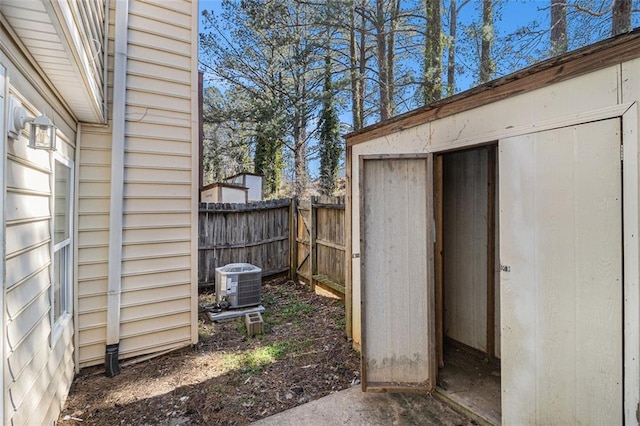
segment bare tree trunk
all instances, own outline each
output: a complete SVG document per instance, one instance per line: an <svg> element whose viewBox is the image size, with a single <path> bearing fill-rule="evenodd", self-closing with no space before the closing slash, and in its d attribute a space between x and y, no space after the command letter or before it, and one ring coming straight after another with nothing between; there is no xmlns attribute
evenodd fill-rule
<svg viewBox="0 0 640 426"><path fill-rule="evenodd" d="M495 65L492 58L492 54L491 50L493 39L494 30L493 25L493 7L492 0L483 0L483 20L481 48L480 73L480 83L484 83L490 81L495 71Z"/></svg>
<svg viewBox="0 0 640 426"><path fill-rule="evenodd" d="M294 197L304 197L307 191L308 182L307 163L307 142L306 138L307 118L306 97L307 99L305 72L301 72L297 77L296 97L295 106L293 135L294 137Z"/></svg>
<svg viewBox="0 0 640 426"><path fill-rule="evenodd" d="M295 174L294 191L294 196L302 198L306 196L308 181L307 164L306 155L307 157L306 134L306 120L301 117L297 117L300 122L295 126L297 127L294 131L295 144L294 163Z"/></svg>
<svg viewBox="0 0 640 426"><path fill-rule="evenodd" d="M632 4L631 0L614 0L612 15L612 37L621 33L630 31L631 27L631 9Z"/></svg>
<svg viewBox="0 0 640 426"><path fill-rule="evenodd" d="M442 94L442 51L441 28L441 21L440 0L425 0L425 9L427 20L427 29L425 39L424 68L424 77L423 100L426 105L441 98Z"/></svg>
<svg viewBox="0 0 640 426"><path fill-rule="evenodd" d="M365 111L364 107L365 103L366 87L366 81L365 76L367 64L366 46L367 40L367 34L365 8L368 0L361 0L361 7L362 9L360 34L359 71L359 93L358 98L359 102L358 107L361 114L361 120L359 123L359 128L364 127L364 119Z"/></svg>
<svg viewBox="0 0 640 426"><path fill-rule="evenodd" d="M450 18L449 39L447 65L447 85L446 90L447 96L452 96L455 92L455 87L456 83L455 78L455 59L457 28L457 9L456 0L450 0Z"/></svg>
<svg viewBox="0 0 640 426"><path fill-rule="evenodd" d="M376 0L376 18L374 23L374 27L377 49L378 69L379 77L378 81L379 89L380 121L387 120L390 116L389 94L387 60L387 40L384 7L384 0Z"/></svg>
<svg viewBox="0 0 640 426"><path fill-rule="evenodd" d="M551 28L550 35L551 55L554 56L566 53L568 48L567 27L566 8L566 4L565 0L551 0Z"/></svg>
<svg viewBox="0 0 640 426"><path fill-rule="evenodd" d="M391 9L387 52L387 89L389 116L393 116L395 112L395 39L397 28L400 11L400 0L393 0L392 8Z"/></svg>
<svg viewBox="0 0 640 426"><path fill-rule="evenodd" d="M363 112L361 108L361 103L359 98L360 94L360 87L362 83L358 68L358 59L355 22L356 16L356 9L355 0L352 0L351 5L349 49L350 49L350 70L351 88L352 114L353 130L360 130L363 126Z"/></svg>
<svg viewBox="0 0 640 426"><path fill-rule="evenodd" d="M295 98L294 103L295 107L293 128L294 144L294 196L300 198L305 197L308 187L307 156L307 134L306 136L308 114L307 113L307 103L309 95L307 85L307 75L308 69L306 64L300 65L296 72L295 85ZM308 34L305 26L301 25L300 17L302 12L298 9L303 7L301 4L296 4L295 25L303 31L301 40L308 40ZM304 50L307 46L300 46L300 50ZM300 54L297 47L295 54Z"/></svg>

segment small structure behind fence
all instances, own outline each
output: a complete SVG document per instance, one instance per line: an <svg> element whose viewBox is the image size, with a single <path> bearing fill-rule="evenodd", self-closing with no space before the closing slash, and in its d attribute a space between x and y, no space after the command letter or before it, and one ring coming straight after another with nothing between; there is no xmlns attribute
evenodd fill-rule
<svg viewBox="0 0 640 426"><path fill-rule="evenodd" d="M214 285L215 268L231 263L246 262L261 267L265 276L286 272L315 286L315 284L344 298L345 268L345 237L344 198L323 196L301 201L286 199L247 204L211 204L201 203L199 223L200 230L199 243L199 286Z"/></svg>

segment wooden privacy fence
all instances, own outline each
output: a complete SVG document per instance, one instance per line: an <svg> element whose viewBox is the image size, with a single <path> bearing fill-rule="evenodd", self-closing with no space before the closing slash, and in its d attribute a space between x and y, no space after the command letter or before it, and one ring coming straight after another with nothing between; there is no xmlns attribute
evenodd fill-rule
<svg viewBox="0 0 640 426"><path fill-rule="evenodd" d="M294 202L294 206L297 229L295 244L293 247L297 276L313 286L318 285L334 293L344 296L345 274L345 220L344 197L323 197L313 197L309 200Z"/></svg>
<svg viewBox="0 0 640 426"><path fill-rule="evenodd" d="M199 217L199 286L214 285L215 268L231 263L250 263L262 268L264 276L288 272L291 278L297 277L311 284L320 286L340 296L344 296L345 274L345 238L344 197L311 197L311 200L300 201L287 199L247 204L213 204L201 203Z"/></svg>
<svg viewBox="0 0 640 426"><path fill-rule="evenodd" d="M199 213L199 243L198 280L200 286L214 285L215 268L232 263L250 263L261 268L263 277L288 271L290 266L290 212L291 200L283 199L247 204L209 203L201 203Z"/></svg>

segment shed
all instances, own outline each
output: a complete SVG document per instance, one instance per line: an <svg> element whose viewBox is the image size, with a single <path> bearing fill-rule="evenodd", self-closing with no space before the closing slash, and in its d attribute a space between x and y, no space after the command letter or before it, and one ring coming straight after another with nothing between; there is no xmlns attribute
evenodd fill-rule
<svg viewBox="0 0 640 426"><path fill-rule="evenodd" d="M3 280L0 350L5 361L0 366L1 424L25 425L53 424L58 417L76 371L85 366L104 365L108 375L118 374L118 360L152 356L197 342L197 252L198 142L197 1L127 0L40 1L4 0L0 2L0 189L0 274ZM38 150L28 147L28 138L37 132L28 122L45 114L55 126L56 150Z"/></svg>
<svg viewBox="0 0 640 426"><path fill-rule="evenodd" d="M202 187L200 199L202 203L248 203L248 195L249 189L245 187L238 185L221 182L215 182Z"/></svg>
<svg viewBox="0 0 640 426"><path fill-rule="evenodd" d="M263 175L245 172L225 178L225 182L232 184L239 185L248 188L248 202L263 201Z"/></svg>
<svg viewBox="0 0 640 426"><path fill-rule="evenodd" d="M639 239L638 103L640 99L640 31L636 30L542 63L347 136L347 326L362 354L362 386L365 391L430 391L483 420L496 424L638 424L637 409L640 398L640 346Z"/></svg>

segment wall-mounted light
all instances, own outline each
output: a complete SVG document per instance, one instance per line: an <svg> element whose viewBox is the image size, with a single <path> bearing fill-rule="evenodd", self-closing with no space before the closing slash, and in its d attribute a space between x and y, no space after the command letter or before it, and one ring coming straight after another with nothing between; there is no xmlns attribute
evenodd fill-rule
<svg viewBox="0 0 640 426"><path fill-rule="evenodd" d="M29 140L29 147L33 149L43 149L52 151L56 151L56 129L51 120L43 114L42 116L37 117L31 121L31 128Z"/></svg>
<svg viewBox="0 0 640 426"><path fill-rule="evenodd" d="M17 99L11 97L9 106L11 113L8 129L8 136L14 139L18 139L22 130L28 122L30 123L29 142L29 147L33 149L42 149L52 151L56 150L56 128L50 119L44 115L34 118L29 118L26 111Z"/></svg>

